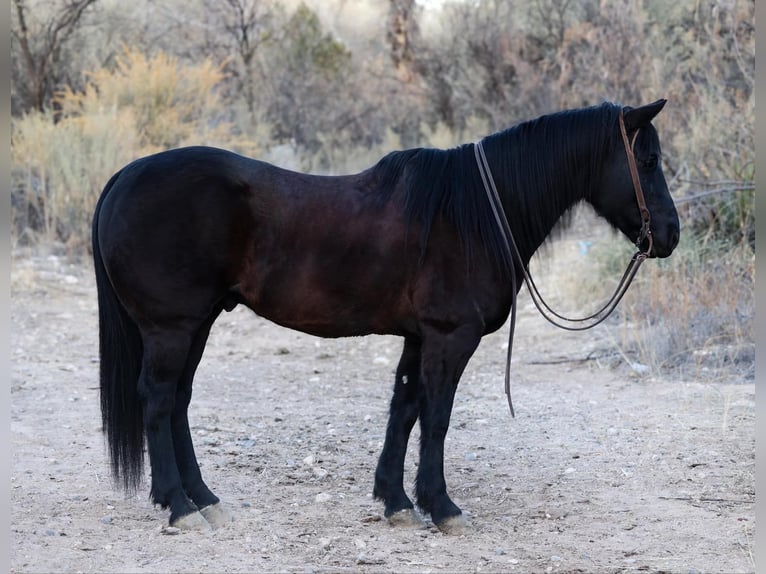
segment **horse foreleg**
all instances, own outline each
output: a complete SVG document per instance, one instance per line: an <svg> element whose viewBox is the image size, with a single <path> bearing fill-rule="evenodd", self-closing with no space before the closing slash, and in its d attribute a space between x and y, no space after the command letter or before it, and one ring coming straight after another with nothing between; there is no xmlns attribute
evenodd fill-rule
<svg viewBox="0 0 766 574"><path fill-rule="evenodd" d="M149 337L144 336L144 353L139 384L139 391L143 402L146 439L151 468L151 499L163 508L170 508L169 525L187 529L209 529L210 525L198 511L198 507L188 496L182 482L177 461L171 416L177 412L177 388L185 367L190 346L190 338L184 333L163 333Z"/></svg>
<svg viewBox="0 0 766 574"><path fill-rule="evenodd" d="M461 375L478 344L480 337L473 328L463 327L446 333L434 330L424 340L422 353L421 372L420 414L421 432L420 461L416 484L417 501L420 508L431 515L431 519L442 531L453 532L462 530L466 524L460 509L448 496L444 474L444 443L449 424L455 393Z"/></svg>
<svg viewBox="0 0 766 574"><path fill-rule="evenodd" d="M409 436L419 413L418 395L420 388L419 380L420 376L421 346L419 340L407 337L396 374L394 390L384 444L378 463L375 475L374 496L384 502L385 506L384 514L392 525L421 527L425 524L415 511L413 503L406 494L403 485L403 468Z"/></svg>

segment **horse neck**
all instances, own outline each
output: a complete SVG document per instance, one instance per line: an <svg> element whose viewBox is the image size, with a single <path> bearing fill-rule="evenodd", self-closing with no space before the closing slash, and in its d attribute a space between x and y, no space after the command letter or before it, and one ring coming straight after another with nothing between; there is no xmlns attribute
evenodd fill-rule
<svg viewBox="0 0 766 574"><path fill-rule="evenodd" d="M570 125L566 130L562 124L569 118L562 113L527 122L485 138L484 145L505 213L525 265L562 219L580 201L587 198L589 190L594 188L600 175L592 158L600 156L599 145L590 138L577 138Z"/></svg>

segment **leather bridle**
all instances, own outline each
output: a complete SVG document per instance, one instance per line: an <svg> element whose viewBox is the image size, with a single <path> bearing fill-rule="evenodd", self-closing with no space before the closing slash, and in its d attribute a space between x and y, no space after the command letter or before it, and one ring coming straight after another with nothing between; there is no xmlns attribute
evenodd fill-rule
<svg viewBox="0 0 766 574"><path fill-rule="evenodd" d="M647 258L650 256L653 245L653 238L650 225L651 221L651 216L646 203L636 166L634 146L639 130L637 129L629 145L622 108L619 113L619 125L622 138L626 152L628 164L638 205L642 220L642 226L636 244L639 250L644 239L648 239L649 244L645 252Z"/></svg>
<svg viewBox="0 0 766 574"><path fill-rule="evenodd" d="M636 198L642 221L642 225L636 243L638 250L632 257L613 295L598 311L582 318L569 318L554 311L543 299L524 263L508 223L481 141L474 143L474 150L477 163L484 187L505 247L511 280L512 296L511 317L505 376L505 390L511 415L515 417L510 391L510 366L512 354L512 345L515 328L517 287L515 259L521 268L525 282L535 305L543 317L557 327L572 331L583 331L594 327L610 316L630 285L638 269L645 259L651 256L653 241L650 225L651 219L645 200L636 165L634 148L638 129L630 142L628 138L622 109L620 110L618 121L630 171ZM646 250L642 251L641 246L645 239L649 241ZM567 325L559 321L571 323L587 323L582 325Z"/></svg>

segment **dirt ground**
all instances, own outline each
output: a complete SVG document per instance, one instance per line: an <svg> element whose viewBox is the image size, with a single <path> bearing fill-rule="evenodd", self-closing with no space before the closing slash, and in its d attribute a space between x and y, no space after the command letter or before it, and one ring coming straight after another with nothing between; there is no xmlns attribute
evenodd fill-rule
<svg viewBox="0 0 766 574"><path fill-rule="evenodd" d="M469 517L473 529L466 536L446 536L435 529L403 530L390 527L382 517L382 505L371 497L373 474L383 440L388 407L401 341L394 337L324 340L279 328L241 308L220 317L197 375L191 411L192 431L206 481L236 517L235 523L211 533L175 532L164 528L168 515L148 502L148 484L136 497L126 498L110 481L98 410L97 305L90 265L73 265L60 256L39 255L14 258L12 274L11 363L11 572L683 572L753 572L755 517L755 393L753 381L733 376L661 379L637 374L618 359L608 325L588 333L565 333L548 326L526 303L519 313L511 384L517 417L510 419L502 386L507 328L485 338L468 367L458 391L446 448L447 482L453 497ZM406 463L406 480L412 485L417 463L418 430L414 430Z"/></svg>

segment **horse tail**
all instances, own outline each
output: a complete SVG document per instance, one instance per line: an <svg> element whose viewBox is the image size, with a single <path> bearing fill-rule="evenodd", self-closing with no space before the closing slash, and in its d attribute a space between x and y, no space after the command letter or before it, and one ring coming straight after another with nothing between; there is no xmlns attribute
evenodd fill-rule
<svg viewBox="0 0 766 574"><path fill-rule="evenodd" d="M125 491L129 493L135 492L141 483L144 461L143 453L144 445L143 409L138 392L138 387L143 351L142 338L137 326L117 297L101 256L99 241L99 218L103 202L119 176L119 171L107 183L97 203L92 223L92 248L98 297L100 370L100 401L102 420L102 430L106 435L113 479L117 482L122 481Z"/></svg>

